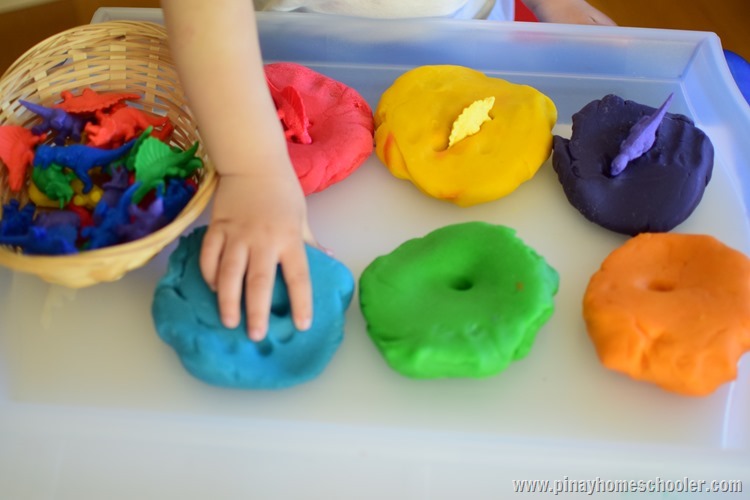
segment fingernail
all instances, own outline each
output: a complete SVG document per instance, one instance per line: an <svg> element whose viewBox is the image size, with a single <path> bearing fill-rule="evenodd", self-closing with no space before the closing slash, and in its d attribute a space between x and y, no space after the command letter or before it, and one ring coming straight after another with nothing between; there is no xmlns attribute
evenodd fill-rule
<svg viewBox="0 0 750 500"><path fill-rule="evenodd" d="M232 329L237 327L239 324L239 322L237 318L232 316L226 315L228 316L222 316L222 322L226 328Z"/></svg>
<svg viewBox="0 0 750 500"><path fill-rule="evenodd" d="M265 336L265 331L261 329L254 328L249 331L249 338L254 341L258 342L262 340Z"/></svg>
<svg viewBox="0 0 750 500"><path fill-rule="evenodd" d="M330 257L334 257L335 256L334 251L326 247L321 246L320 248L324 253Z"/></svg>
<svg viewBox="0 0 750 500"><path fill-rule="evenodd" d="M312 322L310 318L305 318L303 319L297 320L295 321L296 327L298 331L304 331L308 330L311 326L311 322Z"/></svg>

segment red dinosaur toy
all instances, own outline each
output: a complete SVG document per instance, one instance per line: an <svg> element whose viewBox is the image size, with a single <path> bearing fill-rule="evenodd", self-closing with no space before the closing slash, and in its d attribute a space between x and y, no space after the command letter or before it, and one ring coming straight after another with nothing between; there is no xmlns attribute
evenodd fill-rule
<svg viewBox="0 0 750 500"><path fill-rule="evenodd" d="M82 92L79 96L75 96L69 91L63 91L61 94L63 101L55 106L62 109L68 113L81 114L93 113L105 110L114 106L123 103L127 100L138 100L142 96L132 93L99 93L89 88L84 88Z"/></svg>
<svg viewBox="0 0 750 500"><path fill-rule="evenodd" d="M31 131L22 126L10 125L0 126L0 159L5 165L8 171L8 185L13 192L19 192L26 178L26 171L28 166L32 164L34 157L34 147L46 138L46 134L38 135L34 135Z"/></svg>
<svg viewBox="0 0 750 500"><path fill-rule="evenodd" d="M154 127L154 131L151 136L166 142L173 131L173 126L167 117L154 116L132 107L127 106L116 109L110 114L96 112L97 122L87 124L85 128L89 145L99 147L116 147L136 137L150 126Z"/></svg>

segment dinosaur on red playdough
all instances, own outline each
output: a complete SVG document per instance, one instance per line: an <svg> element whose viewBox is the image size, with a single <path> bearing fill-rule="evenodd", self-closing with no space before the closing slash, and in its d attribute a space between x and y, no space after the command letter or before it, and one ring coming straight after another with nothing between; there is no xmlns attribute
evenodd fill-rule
<svg viewBox="0 0 750 500"><path fill-rule="evenodd" d="M153 116L135 108L126 106L117 109L111 113L96 112L97 123L88 123L85 128L89 145L101 147L115 147L136 137L149 127L159 128L161 130L152 132L151 136L166 142L173 131L173 127L168 117Z"/></svg>
<svg viewBox="0 0 750 500"><path fill-rule="evenodd" d="M82 92L79 96L75 96L69 91L63 91L61 94L63 101L55 106L71 113L81 114L86 113L93 113L110 108L127 100L136 100L140 99L140 95L132 93L99 93L90 88L84 88Z"/></svg>
<svg viewBox="0 0 750 500"><path fill-rule="evenodd" d="M273 100L277 108L277 113L284 126L284 132L287 139L303 144L308 144L312 143L312 139L308 131L310 124L302 99L298 91L293 86L288 86L281 89L277 88L267 77L266 80Z"/></svg>
<svg viewBox="0 0 750 500"><path fill-rule="evenodd" d="M29 130L22 126L10 125L0 126L0 159L5 165L8 171L8 185L11 191L16 192L20 191L26 177L27 168L32 164L34 157L34 147L45 139L47 135L35 135Z"/></svg>

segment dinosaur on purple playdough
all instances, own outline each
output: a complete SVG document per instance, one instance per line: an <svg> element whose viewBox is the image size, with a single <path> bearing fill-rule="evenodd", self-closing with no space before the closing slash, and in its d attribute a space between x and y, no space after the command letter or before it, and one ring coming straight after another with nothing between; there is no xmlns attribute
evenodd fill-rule
<svg viewBox="0 0 750 500"><path fill-rule="evenodd" d="M667 108L671 102L673 95L671 93L664 103L652 114L643 116L632 126L626 139L621 143L619 153L612 162L610 168L610 175L614 177L618 175L625 169L629 162L641 156L653 147L656 137L656 132L666 114Z"/></svg>

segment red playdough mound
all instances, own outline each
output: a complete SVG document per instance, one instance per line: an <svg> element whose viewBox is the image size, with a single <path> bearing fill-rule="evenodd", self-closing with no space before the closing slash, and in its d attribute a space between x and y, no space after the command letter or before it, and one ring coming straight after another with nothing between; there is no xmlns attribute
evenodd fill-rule
<svg viewBox="0 0 750 500"><path fill-rule="evenodd" d="M331 185L344 179L366 160L373 150L374 123L371 108L358 92L342 83L296 63L273 63L265 66L265 75L286 134L290 157L305 194L321 191Z"/></svg>

